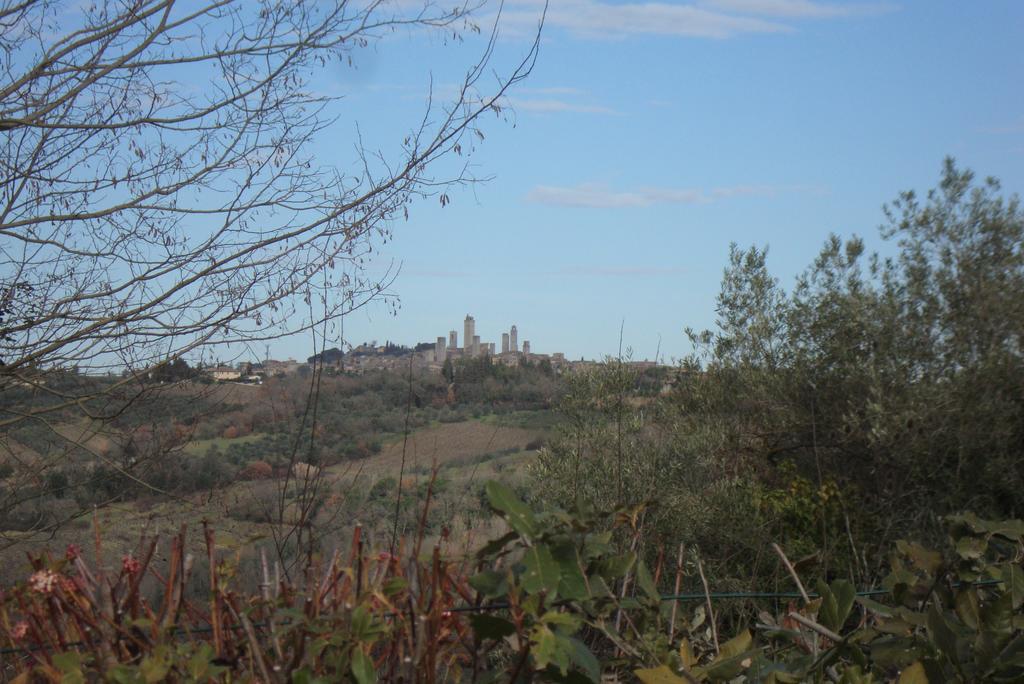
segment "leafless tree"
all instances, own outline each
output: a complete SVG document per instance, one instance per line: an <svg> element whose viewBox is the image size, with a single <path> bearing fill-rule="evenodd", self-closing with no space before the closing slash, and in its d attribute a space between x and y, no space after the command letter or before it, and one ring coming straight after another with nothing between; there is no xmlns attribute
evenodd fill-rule
<svg viewBox="0 0 1024 684"><path fill-rule="evenodd" d="M316 90L316 72L337 61L347 62L385 36L400 31L437 30L447 36L478 30L469 20L475 5L446 10L405 0L96 0L91 4L42 0L0 0L0 329L0 396L29 387L42 400L6 407L0 416L0 438L25 421L43 423L57 411L76 411L94 421L119 408L87 401L97 389L90 383L78 391L46 381L46 372L77 367L98 371L130 371L129 377L102 386L103 396L130 395L138 373L189 354L252 343L315 328L386 294L391 273L372 278L365 261L417 198L434 195L445 201L448 186L474 180L466 165L439 177L435 161L471 152L483 115L497 112L506 90L529 73L538 50L536 39L502 77L491 77L501 7L483 35L483 52L448 101L427 100L420 124L398 134L395 155L374 152L357 140L358 168L340 169L318 162L315 146L332 124L335 99Z"/></svg>

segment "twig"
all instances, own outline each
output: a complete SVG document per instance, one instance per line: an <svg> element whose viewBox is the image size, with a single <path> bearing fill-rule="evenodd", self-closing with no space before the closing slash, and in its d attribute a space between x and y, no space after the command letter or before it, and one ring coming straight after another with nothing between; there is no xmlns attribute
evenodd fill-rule
<svg viewBox="0 0 1024 684"><path fill-rule="evenodd" d="M685 543L680 543L677 559L677 570L675 579L673 596L678 596L680 592L682 579L684 572ZM673 599L670 621L669 632L669 644L673 643L674 639L677 612L679 603L678 599Z"/></svg>
<svg viewBox="0 0 1024 684"><path fill-rule="evenodd" d="M843 641L843 637L814 621L795 611L788 612L788 617L803 625L818 634L838 643Z"/></svg>
<svg viewBox="0 0 1024 684"><path fill-rule="evenodd" d="M224 602L235 618L241 622L249 643L250 647L251 656L258 666L266 684L271 684L276 680L271 675L264 658L264 656L252 623L246 615L244 611L237 611L230 601Z"/></svg>
<svg viewBox="0 0 1024 684"><path fill-rule="evenodd" d="M620 598L621 601L626 597L630 582L630 573L627 571L623 579ZM615 629L618 634L621 626L622 610L621 603L616 612L615 623ZM630 552L635 553L638 544L639 534L639 528L634 535L630 545Z"/></svg>
<svg viewBox="0 0 1024 684"><path fill-rule="evenodd" d="M716 620L711 600L708 584L705 576L700 558L698 556L697 561L699 574L703 586L708 613L716 656L720 654L720 647L717 633Z"/></svg>
<svg viewBox="0 0 1024 684"><path fill-rule="evenodd" d="M408 378L408 386L409 386L403 434L402 452L399 476L396 497L392 536L389 551L394 556L398 537L399 518L406 461L407 450L411 409L413 397L412 379L413 361L413 355L410 355Z"/></svg>
<svg viewBox="0 0 1024 684"><path fill-rule="evenodd" d="M260 584L261 596L268 609L268 623L272 644L279 663L284 660L276 625L275 612L271 599L269 569L265 549L261 547L259 552L261 568L261 576L262 580Z"/></svg>
<svg viewBox="0 0 1024 684"><path fill-rule="evenodd" d="M793 579L805 603L810 603L810 599L802 583L793 566L779 545L773 542L771 545L775 552L777 553Z"/></svg>

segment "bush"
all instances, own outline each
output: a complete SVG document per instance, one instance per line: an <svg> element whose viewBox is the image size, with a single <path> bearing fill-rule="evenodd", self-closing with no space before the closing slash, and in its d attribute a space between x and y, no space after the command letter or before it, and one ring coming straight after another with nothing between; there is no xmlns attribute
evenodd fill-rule
<svg viewBox="0 0 1024 684"><path fill-rule="evenodd" d="M273 469L271 465L264 461L258 460L248 463L239 473L239 479L244 480L261 480L273 477Z"/></svg>
<svg viewBox="0 0 1024 684"><path fill-rule="evenodd" d="M818 581L813 594L803 588L777 616L760 607L755 633L745 626L722 632L711 593L698 594L700 608L676 618L676 597L662 594L672 575L660 561L653 569L632 551L617 547L607 529L633 539L642 532L643 509L610 513L531 508L510 488L489 481L482 496L508 529L463 561L435 552L418 556L422 537L391 551L363 549L363 539L352 538L347 562L334 555L328 563L308 568L316 583L291 582L286 575L270 588L259 574L239 567L231 554L219 557L213 535L206 536L206 553L192 566L183 532L164 551L148 540L113 564L101 557L90 567L73 544L59 557L33 555L30 577L0 596L2 640L25 655L5 662L11 677L26 681L162 681L179 671L198 681L270 681L272 671L284 681L449 681L459 672L476 672L483 681L639 681L645 684L828 682L1010 682L1024 679L1024 568L1024 521L990 522L965 514L946 519L949 543L941 553L914 542L898 543L882 591L858 592L849 580ZM120 598L123 610L110 612L105 592ZM168 615L162 623L135 615ZM144 601L138 587L145 584L153 589Z"/></svg>

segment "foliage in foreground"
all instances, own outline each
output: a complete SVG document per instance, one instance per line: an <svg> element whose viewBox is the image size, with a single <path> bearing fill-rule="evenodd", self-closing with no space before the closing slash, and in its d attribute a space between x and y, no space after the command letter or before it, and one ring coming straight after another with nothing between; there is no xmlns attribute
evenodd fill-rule
<svg viewBox="0 0 1024 684"><path fill-rule="evenodd" d="M861 596L847 580L819 583L816 594L774 616L762 611L752 625L719 644L714 618L677 616L675 603L659 594L662 566L652 571L633 551L617 547L605 514L531 509L508 488L493 481L486 486L489 503L510 531L482 547L473 559L453 559L421 548L422 536L393 553L367 550L357 529L347 560L336 552L297 578L280 577L263 563L263 583L253 591L237 585L233 560L217 553L212 530L204 530L209 567L209 601L201 605L182 598L193 564L182 533L171 542L167 563L156 569L157 540L149 540L114 570L86 562L80 549L69 548L65 558L36 557L29 581L4 593L0 610L0 633L17 660L7 660L6 673L22 681L261 681L265 682L390 681L531 681L596 682L609 675L650 683L699 682L872 682L1019 681L1024 675L1024 522L991 523L966 514L948 519L950 548L945 555L910 542L898 544L886 583L888 601ZM625 535L636 534L639 509L610 516Z"/></svg>
<svg viewBox="0 0 1024 684"><path fill-rule="evenodd" d="M871 253L862 239L832 236L790 288L773 275L765 247L733 248L726 264L711 331L689 331L695 350L660 397L644 399L627 365L612 361L587 376L572 377L560 408L565 420L533 467L532 489L541 501L582 501L599 507L653 499L639 548L652 563L660 546L681 542L704 552L709 577L719 586L767 585L779 577L769 542L778 540L795 559L807 559L820 577L840 574L864 585L879 582L885 566L875 562L901 537L938 544L943 516L965 509L993 519L1019 517L1024 509L1024 211L1019 198L947 160L936 188L925 195L903 192L887 209L881 237L890 243L882 253Z"/></svg>

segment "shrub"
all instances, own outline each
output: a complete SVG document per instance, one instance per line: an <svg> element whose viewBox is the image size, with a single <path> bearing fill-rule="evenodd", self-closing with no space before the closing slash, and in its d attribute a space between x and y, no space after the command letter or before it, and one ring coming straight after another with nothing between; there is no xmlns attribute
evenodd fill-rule
<svg viewBox="0 0 1024 684"><path fill-rule="evenodd" d="M155 539L143 539L137 551L109 564L101 558L89 566L73 544L58 558L44 553L32 557L29 578L0 596L0 636L22 658L6 661L9 676L50 681L278 681L358 681L458 681L475 672L479 681L601 682L636 679L645 684L831 682L1010 682L1024 679L1024 521L989 522L968 514L948 518L949 547L942 553L912 542L898 543L883 591L860 592L846 579L818 583L812 595L789 570L800 592L777 617L762 609L754 633L744 626L719 636L711 591L694 594L701 608L676 620L676 597L659 593L671 575L661 562L650 568L634 551L616 546L607 525L629 539L641 532L643 510L608 513L529 508L511 489L491 481L483 487L487 505L503 519L507 532L462 561L423 551L421 535L391 551L368 551L357 527L345 562L336 553L296 575L314 580L272 582L266 571L247 576L230 554L219 555L212 530L204 529L206 552L191 571L183 532L172 540L164 562ZM144 581L154 588L147 600L140 598ZM108 590L120 609L109 611Z"/></svg>
<svg viewBox="0 0 1024 684"><path fill-rule="evenodd" d="M239 473L239 479L246 480L261 480L273 477L273 467L268 463L262 460L258 460L248 463Z"/></svg>

